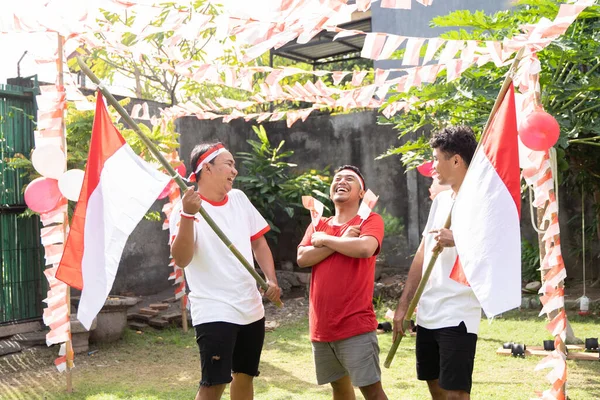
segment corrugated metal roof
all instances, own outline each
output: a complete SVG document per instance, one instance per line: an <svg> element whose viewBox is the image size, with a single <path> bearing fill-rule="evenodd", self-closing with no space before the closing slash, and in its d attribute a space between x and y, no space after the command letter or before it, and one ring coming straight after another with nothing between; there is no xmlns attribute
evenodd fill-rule
<svg viewBox="0 0 600 400"><path fill-rule="evenodd" d="M288 43L276 50L272 50L272 54L311 64L316 64L335 61L351 54L359 55L364 43L365 35L361 34L343 38L333 41L336 34L335 32L322 31L308 42L304 44L300 44L295 41ZM338 26L341 28L351 30L359 30L365 32L371 32L371 17L369 17L353 21Z"/></svg>

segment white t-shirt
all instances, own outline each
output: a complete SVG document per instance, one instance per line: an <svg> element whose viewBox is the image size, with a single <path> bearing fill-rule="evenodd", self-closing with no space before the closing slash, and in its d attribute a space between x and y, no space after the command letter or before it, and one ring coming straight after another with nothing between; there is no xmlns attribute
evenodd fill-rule
<svg viewBox="0 0 600 400"><path fill-rule="evenodd" d="M456 247L446 247L439 255L418 305L417 316L417 324L428 329L435 329L458 326L463 320L469 333L477 334L481 317L481 307L471 287L461 284L450 278L451 272L457 258ZM430 230L443 228L453 203L452 190L448 190L440 193L436 196L431 207L426 227L423 233L424 239L424 255L423 274L426 270L432 255L432 250L436 243L434 238L435 234L430 234Z"/></svg>
<svg viewBox="0 0 600 400"><path fill-rule="evenodd" d="M193 325L211 322L227 322L242 325L250 324L262 318L264 314L262 299L255 280L225 245L199 213L195 215L198 220L194 224L194 237L195 249L193 257L189 265L185 267L185 277L190 289L189 295ZM222 203L215 203L203 198L202 206L250 264L254 265L251 241L259 238L271 228L242 191L233 188ZM174 237L178 232L182 206L181 201L174 206L170 220L170 236Z"/></svg>

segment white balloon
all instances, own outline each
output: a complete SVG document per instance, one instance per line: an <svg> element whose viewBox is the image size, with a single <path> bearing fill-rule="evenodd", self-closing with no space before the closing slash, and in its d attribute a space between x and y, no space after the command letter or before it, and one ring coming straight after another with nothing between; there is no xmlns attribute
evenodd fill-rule
<svg viewBox="0 0 600 400"><path fill-rule="evenodd" d="M77 169L72 169L64 172L58 180L59 189L63 196L72 201L78 201L82 187L85 173L84 171Z"/></svg>
<svg viewBox="0 0 600 400"><path fill-rule="evenodd" d="M39 173L46 178L59 179L64 172L65 171L66 161L64 152L57 145L50 145L46 144L35 148L32 154L31 159L33 166L36 170Z"/></svg>

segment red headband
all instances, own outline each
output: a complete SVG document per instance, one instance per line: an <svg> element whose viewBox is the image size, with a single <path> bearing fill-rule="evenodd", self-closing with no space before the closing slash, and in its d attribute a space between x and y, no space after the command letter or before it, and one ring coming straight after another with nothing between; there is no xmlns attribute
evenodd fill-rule
<svg viewBox="0 0 600 400"><path fill-rule="evenodd" d="M365 183L363 178L357 173L352 169L348 168L344 168L337 172L338 173L342 172L343 171L348 171L352 173L352 175L356 176L359 180L359 184L360 184L362 190L365 190Z"/></svg>
<svg viewBox="0 0 600 400"><path fill-rule="evenodd" d="M202 168L205 164L211 161L219 154L223 151L225 151L224 144L218 143L207 150L198 160L195 166L193 171L187 179L191 182L196 182L196 175Z"/></svg>

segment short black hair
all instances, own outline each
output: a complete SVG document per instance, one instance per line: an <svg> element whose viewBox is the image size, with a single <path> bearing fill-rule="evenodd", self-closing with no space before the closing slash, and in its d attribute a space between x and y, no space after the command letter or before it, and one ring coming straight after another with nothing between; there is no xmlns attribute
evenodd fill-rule
<svg viewBox="0 0 600 400"><path fill-rule="evenodd" d="M192 150L190 156L190 166L193 174L196 168L198 161L202 155L215 146L222 144L219 142L214 142L210 143L202 143L195 146ZM196 174L196 181L199 181L201 176L202 170ZM214 159L208 163L214 164Z"/></svg>
<svg viewBox="0 0 600 400"><path fill-rule="evenodd" d="M450 157L458 153L468 166L472 159L477 146L477 142L474 133L470 127L463 125L459 125L457 126L449 126L436 133L429 141L431 148L435 149L439 149Z"/></svg>
<svg viewBox="0 0 600 400"><path fill-rule="evenodd" d="M350 170L354 172L360 177L362 181L364 186L364 190L366 190L366 182L363 176L358 167L351 165L343 165L339 167L334 171L334 175L343 170Z"/></svg>

